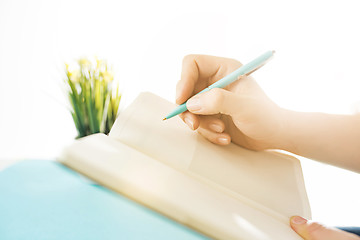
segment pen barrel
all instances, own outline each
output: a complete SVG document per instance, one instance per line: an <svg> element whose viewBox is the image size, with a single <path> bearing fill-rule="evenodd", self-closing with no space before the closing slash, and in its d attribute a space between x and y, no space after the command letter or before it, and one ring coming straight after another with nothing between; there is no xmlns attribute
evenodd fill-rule
<svg viewBox="0 0 360 240"><path fill-rule="evenodd" d="M187 111L186 102L178 106L170 113L165 117L165 119L169 119L173 117L186 111Z"/></svg>
<svg viewBox="0 0 360 240"><path fill-rule="evenodd" d="M207 91L212 89L215 88L223 88L236 80L241 76L249 73L256 69L260 66L262 65L273 56L273 51L268 51L263 54L250 62L244 65L238 69L221 79L216 82L210 86L209 86Z"/></svg>

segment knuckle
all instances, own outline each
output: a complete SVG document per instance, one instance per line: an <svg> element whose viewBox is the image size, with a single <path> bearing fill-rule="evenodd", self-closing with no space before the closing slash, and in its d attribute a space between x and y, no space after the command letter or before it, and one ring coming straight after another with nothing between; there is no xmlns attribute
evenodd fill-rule
<svg viewBox="0 0 360 240"><path fill-rule="evenodd" d="M189 54L185 56L184 55L183 62L184 63L185 63L189 61L192 61L194 58L195 60L198 55L194 54Z"/></svg>

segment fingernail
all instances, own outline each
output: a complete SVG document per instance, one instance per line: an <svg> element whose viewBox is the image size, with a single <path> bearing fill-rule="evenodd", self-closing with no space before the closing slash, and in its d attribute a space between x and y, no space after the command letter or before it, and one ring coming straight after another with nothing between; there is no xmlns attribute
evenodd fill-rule
<svg viewBox="0 0 360 240"><path fill-rule="evenodd" d="M222 128L220 125L214 123L209 125L210 129L211 129L216 132L221 133L223 129Z"/></svg>
<svg viewBox="0 0 360 240"><path fill-rule="evenodd" d="M221 137L217 139L219 140L218 141L222 144L226 144L230 141L229 140L228 138Z"/></svg>
<svg viewBox="0 0 360 240"><path fill-rule="evenodd" d="M303 224L307 222L307 220L299 216L294 216L296 217L292 217L291 222L294 224Z"/></svg>
<svg viewBox="0 0 360 240"><path fill-rule="evenodd" d="M185 122L193 131L194 129L194 124L192 120L188 118L185 118Z"/></svg>
<svg viewBox="0 0 360 240"><path fill-rule="evenodd" d="M188 110L195 111L199 111L201 108L201 102L199 98L192 98L188 100L186 104L186 105L188 109Z"/></svg>

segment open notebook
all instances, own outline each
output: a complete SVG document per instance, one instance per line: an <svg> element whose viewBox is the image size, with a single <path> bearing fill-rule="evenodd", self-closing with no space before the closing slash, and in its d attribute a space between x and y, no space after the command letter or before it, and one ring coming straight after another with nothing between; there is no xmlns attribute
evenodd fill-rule
<svg viewBox="0 0 360 240"><path fill-rule="evenodd" d="M175 105L151 93L142 93L127 109L120 114L109 135L97 134L78 140L64 150L59 158L61 162L106 186L173 219L207 235L212 238L223 239L301 239L289 226L289 217L295 215L311 218L309 205L304 185L300 163L296 158L273 151L261 152L250 151L233 144L226 146L217 146L191 130L178 118L162 121L163 117L175 107Z"/></svg>

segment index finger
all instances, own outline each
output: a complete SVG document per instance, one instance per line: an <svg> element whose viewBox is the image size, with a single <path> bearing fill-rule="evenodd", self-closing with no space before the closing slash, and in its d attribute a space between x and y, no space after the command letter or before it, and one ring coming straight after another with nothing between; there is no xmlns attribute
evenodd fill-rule
<svg viewBox="0 0 360 240"><path fill-rule="evenodd" d="M205 88L209 85L209 79L215 76L219 71L224 62L229 59L224 58L206 55L200 55L192 54L184 57L182 64L181 80L178 82L176 92L176 104L182 104L193 95L199 91Z"/></svg>

